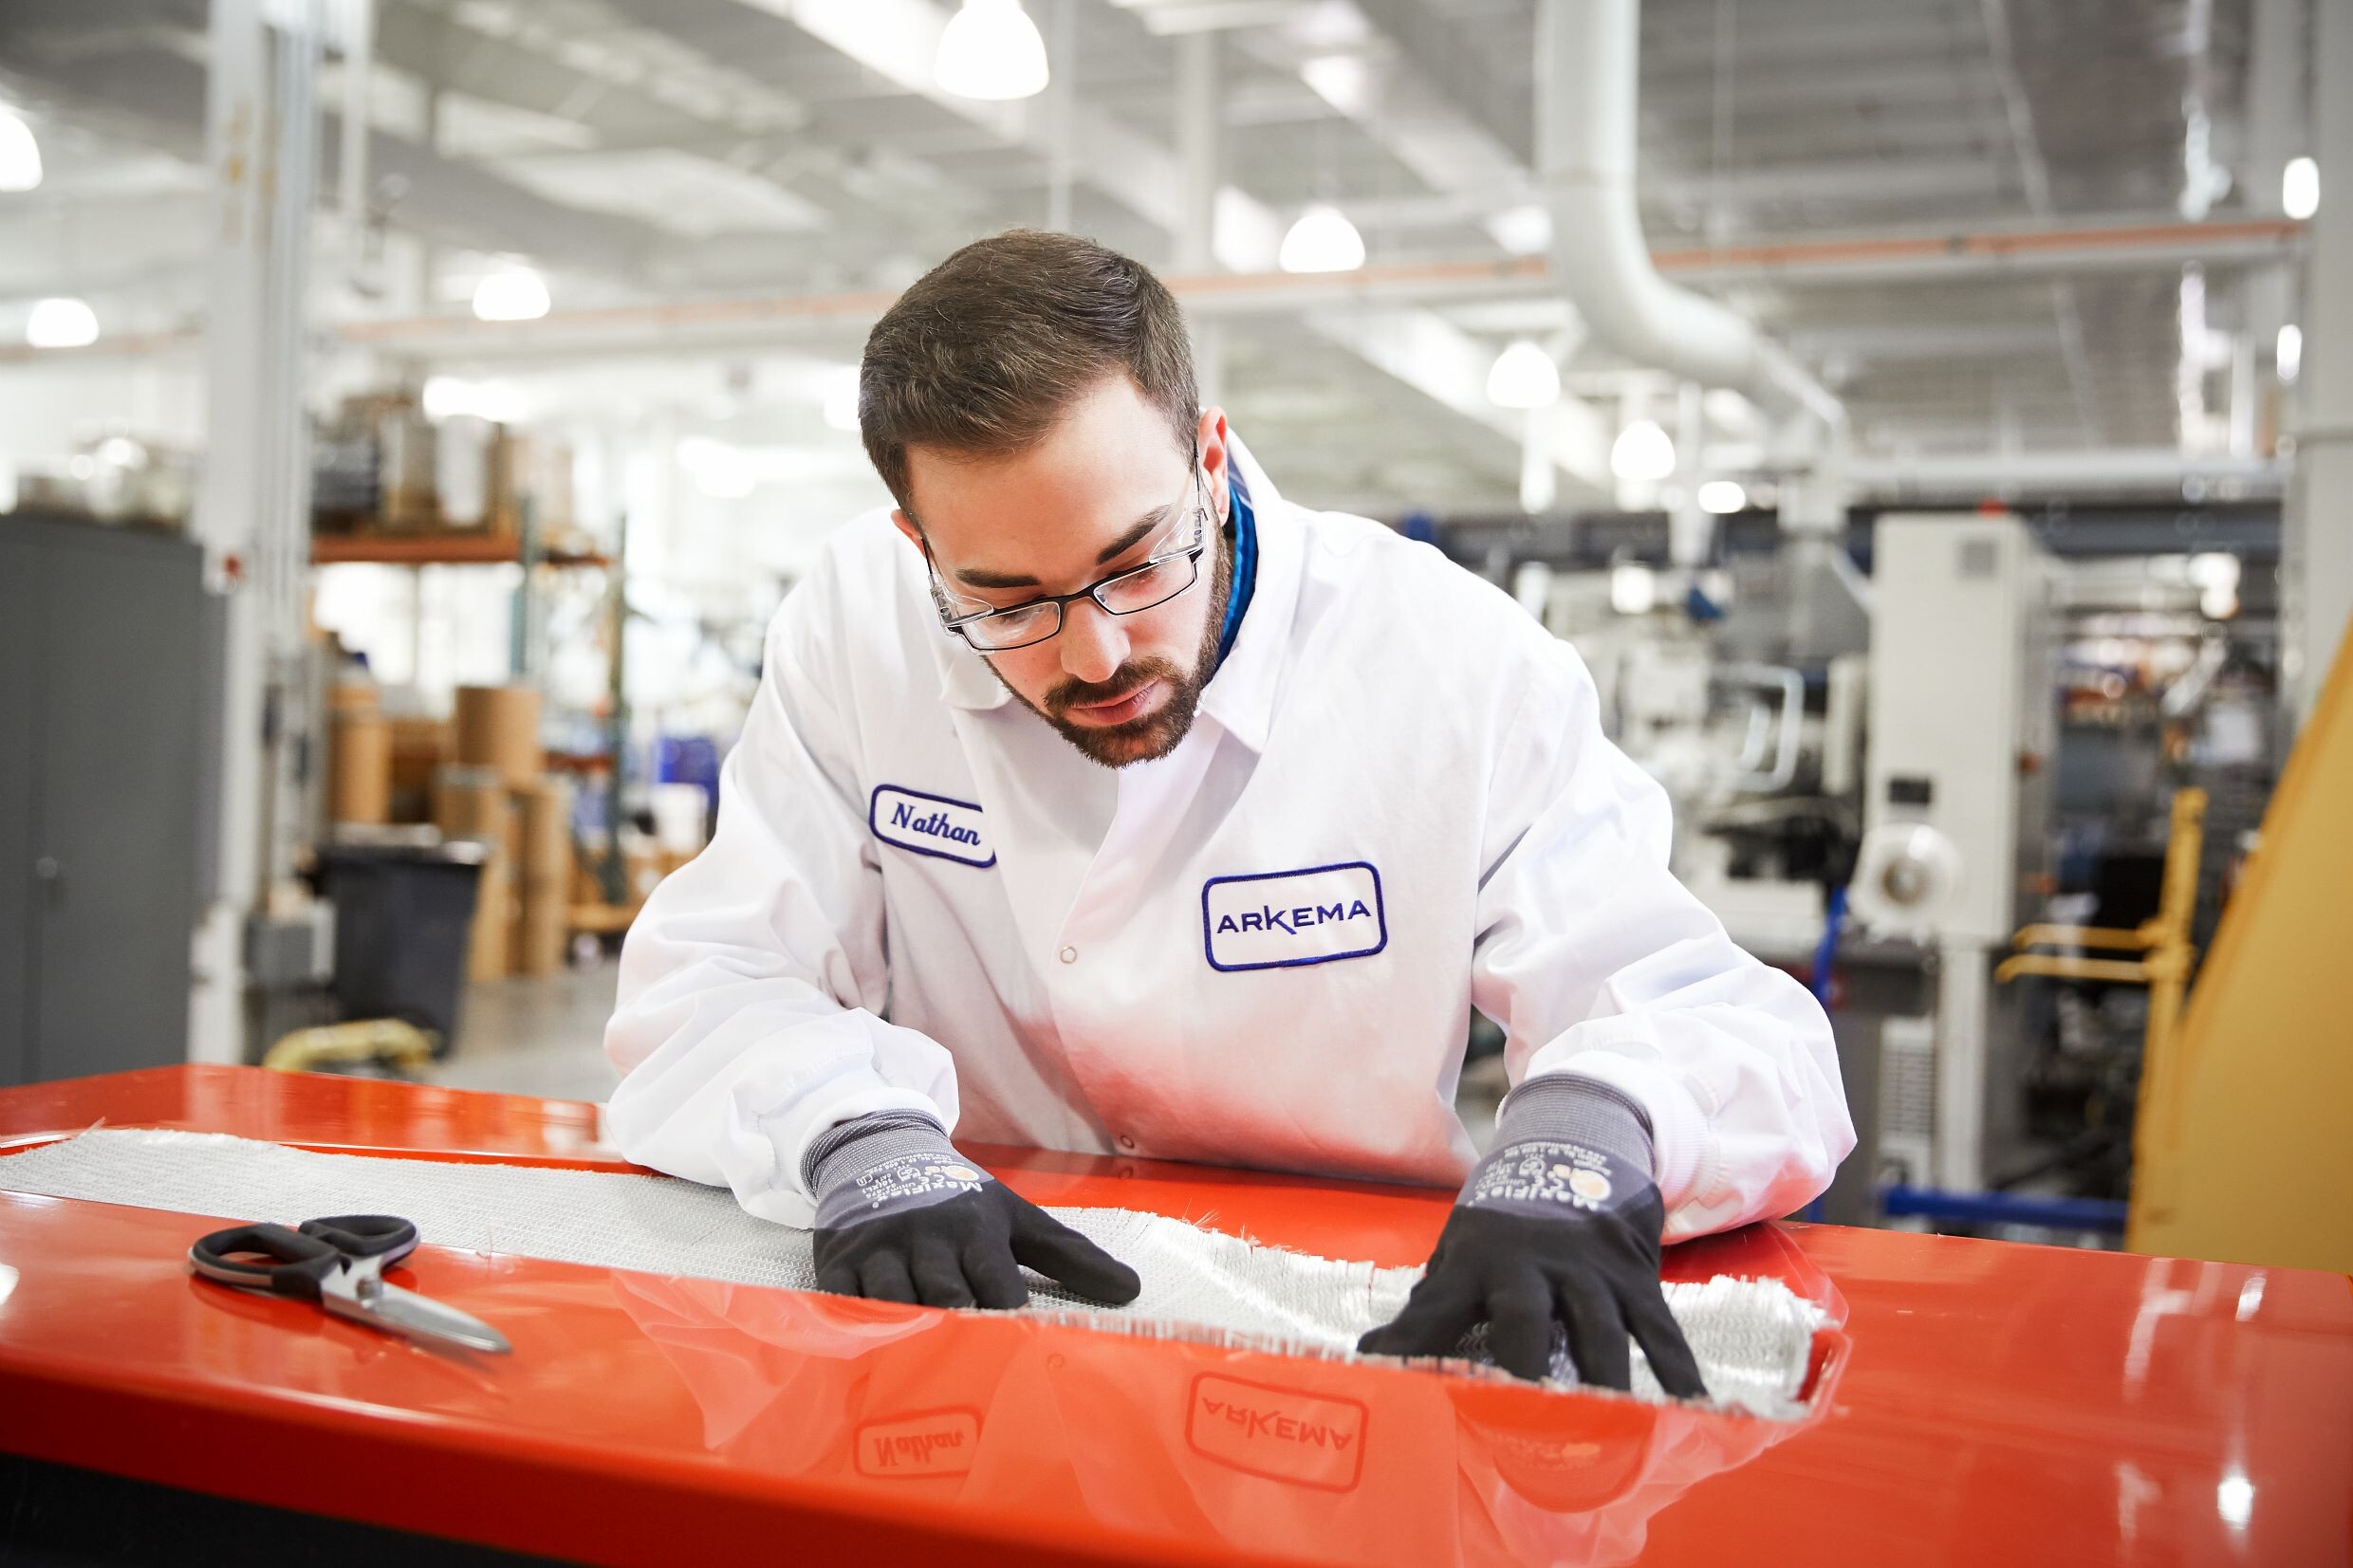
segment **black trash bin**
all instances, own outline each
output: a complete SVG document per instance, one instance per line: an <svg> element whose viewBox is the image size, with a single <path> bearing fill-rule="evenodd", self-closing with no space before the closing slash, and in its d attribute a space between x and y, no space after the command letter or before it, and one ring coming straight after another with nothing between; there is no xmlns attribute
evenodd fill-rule
<svg viewBox="0 0 2353 1568"><path fill-rule="evenodd" d="M446 1055L454 1040L484 854L481 844L460 841L435 846L337 844L322 848L318 869L322 892L336 906L335 971L331 988L340 1020L397 1018L436 1037L435 1055Z"/></svg>

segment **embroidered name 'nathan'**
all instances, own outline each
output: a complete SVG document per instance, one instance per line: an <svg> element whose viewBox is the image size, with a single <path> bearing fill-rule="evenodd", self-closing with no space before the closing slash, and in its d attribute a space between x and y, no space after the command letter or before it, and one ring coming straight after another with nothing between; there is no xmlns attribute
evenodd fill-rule
<svg viewBox="0 0 2353 1568"><path fill-rule="evenodd" d="M954 824L944 811L934 810L929 816L917 816L915 807L905 801L894 802L890 825L975 847L980 843L980 836L974 831Z"/></svg>
<svg viewBox="0 0 2353 1568"><path fill-rule="evenodd" d="M993 866L996 860L981 808L975 803L887 784L877 787L869 800L869 828L878 839L912 852L984 869Z"/></svg>

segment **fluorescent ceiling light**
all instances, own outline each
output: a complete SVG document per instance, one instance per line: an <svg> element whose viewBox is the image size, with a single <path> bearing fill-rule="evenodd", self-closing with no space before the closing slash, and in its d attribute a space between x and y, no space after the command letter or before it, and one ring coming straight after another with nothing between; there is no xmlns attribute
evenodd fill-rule
<svg viewBox="0 0 2353 1568"><path fill-rule="evenodd" d="M547 315L551 303L547 284L538 272L527 267L504 267L486 275L475 287L472 306L473 314L483 321L505 322L534 320Z"/></svg>
<svg viewBox="0 0 2353 1568"><path fill-rule="evenodd" d="M65 297L39 299L32 307L26 328L26 341L31 346L39 348L69 348L89 345L100 337L99 323L89 304L78 298Z"/></svg>
<svg viewBox="0 0 2353 1568"><path fill-rule="evenodd" d="M2275 363L2279 379L2284 382L2294 382L2300 374L2302 337L2300 326L2294 323L2286 323L2279 328L2275 343Z"/></svg>
<svg viewBox="0 0 2353 1568"><path fill-rule="evenodd" d="M1749 503L1746 491L1738 482L1727 479L1706 481L1697 488L1696 501L1702 510L1714 515L1728 515L1743 511Z"/></svg>
<svg viewBox="0 0 2353 1568"><path fill-rule="evenodd" d="M2315 159L2309 157L2298 157L2286 163L2283 174L2281 202L2286 215L2296 220L2309 219L2316 212L2320 197L2319 175Z"/></svg>
<svg viewBox="0 0 2353 1568"><path fill-rule="evenodd" d="M1332 54L1310 59L1300 66L1300 75L1306 84L1335 109L1351 117L1364 112L1371 101L1371 76L1365 59L1360 54Z"/></svg>
<svg viewBox="0 0 2353 1568"><path fill-rule="evenodd" d="M935 78L942 90L962 98L985 101L1017 100L1037 95L1048 84L1049 71L1044 42L1037 28L1016 0L966 0L963 9L951 17L941 34L935 63Z"/></svg>
<svg viewBox="0 0 2353 1568"><path fill-rule="evenodd" d="M1334 272L1357 269L1364 264L1365 249L1356 227L1337 209L1327 206L1315 206L1305 211L1288 231L1280 247L1278 261L1282 270L1294 273Z"/></svg>
<svg viewBox="0 0 2353 1568"><path fill-rule="evenodd" d="M824 417L828 426L836 431L854 432L860 429L859 409L859 366L842 366L828 372L824 394Z"/></svg>
<svg viewBox="0 0 2353 1568"><path fill-rule="evenodd" d="M1494 360L1486 381L1486 397L1498 406L1513 409L1540 409L1557 402L1561 390L1558 369L1548 355L1533 341L1522 340L1510 343Z"/></svg>
<svg viewBox="0 0 2353 1568"><path fill-rule="evenodd" d="M1670 477L1676 470L1677 455L1672 439L1656 421L1640 419L1625 427L1614 441L1609 460L1613 474L1621 480L1657 482Z"/></svg>
<svg viewBox="0 0 2353 1568"><path fill-rule="evenodd" d="M39 146L28 124L13 110L0 105L0 192L26 192L37 188L42 182L44 172Z"/></svg>

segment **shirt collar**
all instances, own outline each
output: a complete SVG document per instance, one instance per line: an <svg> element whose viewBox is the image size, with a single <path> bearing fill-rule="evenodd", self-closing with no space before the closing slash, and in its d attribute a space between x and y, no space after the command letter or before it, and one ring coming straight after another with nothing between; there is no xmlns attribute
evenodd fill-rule
<svg viewBox="0 0 2353 1568"><path fill-rule="evenodd" d="M1237 436L1230 439L1229 450L1248 488L1256 526L1257 555L1254 591L1232 647L1201 694L1200 711L1254 752L1263 752L1289 646L1305 557L1306 540L1291 508Z"/></svg>

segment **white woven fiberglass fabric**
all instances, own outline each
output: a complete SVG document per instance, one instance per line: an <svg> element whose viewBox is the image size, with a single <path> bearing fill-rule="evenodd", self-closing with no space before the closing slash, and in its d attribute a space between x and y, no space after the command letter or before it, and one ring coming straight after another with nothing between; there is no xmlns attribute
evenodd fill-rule
<svg viewBox="0 0 2353 1568"><path fill-rule="evenodd" d="M816 1286L808 1234L748 1216L727 1191L671 1178L533 1167L317 1153L232 1136L170 1131L101 1129L0 1159L0 1188L46 1195L289 1225L320 1215L374 1211L406 1216L433 1246L515 1254L599 1266L807 1290ZM1421 1271L1331 1260L1251 1244L1162 1216L1115 1208L1057 1208L1050 1211L1138 1270L1144 1284L1139 1300L1120 1310L1077 1301L1031 1276L1035 1312L1084 1316L1104 1329L1244 1343L1286 1353L1348 1356L1359 1335L1394 1318ZM1817 1312L1777 1282L1718 1278L1707 1283L1668 1283L1667 1296L1714 1399L1765 1416L1795 1418ZM1634 1392L1642 1398L1665 1398L1636 1349Z"/></svg>

